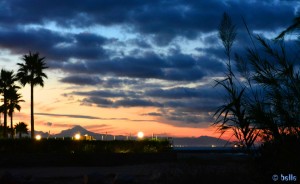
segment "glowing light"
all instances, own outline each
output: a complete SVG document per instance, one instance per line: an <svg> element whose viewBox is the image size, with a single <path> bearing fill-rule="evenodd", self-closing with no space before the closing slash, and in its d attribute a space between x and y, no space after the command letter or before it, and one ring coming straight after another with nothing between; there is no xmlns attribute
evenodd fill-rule
<svg viewBox="0 0 300 184"><path fill-rule="evenodd" d="M144 135L144 133L140 131L141 132L138 132L137 136L139 139L143 139Z"/></svg>
<svg viewBox="0 0 300 184"><path fill-rule="evenodd" d="M40 141L42 137L40 136L42 135L36 135L35 139L39 141L39 139Z"/></svg>
<svg viewBox="0 0 300 184"><path fill-rule="evenodd" d="M77 135L76 133L74 137L75 139L76 140L80 140L81 136L78 132Z"/></svg>

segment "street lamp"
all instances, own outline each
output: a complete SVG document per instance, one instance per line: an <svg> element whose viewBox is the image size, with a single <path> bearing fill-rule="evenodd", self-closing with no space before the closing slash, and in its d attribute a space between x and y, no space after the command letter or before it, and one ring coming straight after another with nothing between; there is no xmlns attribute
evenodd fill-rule
<svg viewBox="0 0 300 184"><path fill-rule="evenodd" d="M38 141L41 140L42 136L41 138L41 135L36 135L35 139Z"/></svg>
<svg viewBox="0 0 300 184"><path fill-rule="evenodd" d="M139 131L137 135L137 136L139 139L143 139L144 137L144 133L141 131Z"/></svg>
<svg viewBox="0 0 300 184"><path fill-rule="evenodd" d="M81 136L78 132L77 135L76 133L74 137L75 139L76 140L80 140Z"/></svg>

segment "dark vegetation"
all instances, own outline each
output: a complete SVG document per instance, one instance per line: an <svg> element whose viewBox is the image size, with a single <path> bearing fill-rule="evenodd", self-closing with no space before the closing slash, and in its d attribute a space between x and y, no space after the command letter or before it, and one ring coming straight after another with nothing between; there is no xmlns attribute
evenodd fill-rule
<svg viewBox="0 0 300 184"><path fill-rule="evenodd" d="M219 28L219 36L223 44L227 61L227 71L224 78L216 81L216 85L222 87L226 92L225 103L217 109L215 116L216 120L214 124L222 134L227 131L231 131L244 149L254 156L255 169L260 172L270 176L275 173L295 173L300 174L300 83L299 57L298 54L300 49L298 41L294 41L296 52L292 55L286 48L283 36L293 31L295 32L299 31L299 17L295 19L295 23L284 31L274 40L268 41L261 36L251 34L247 24L243 21L249 36L250 46L245 46L245 54L241 53L234 53L234 59L232 59L232 50L236 34L236 28L229 17L225 12ZM254 152L251 149L255 141L261 142L259 149Z"/></svg>
<svg viewBox="0 0 300 184"><path fill-rule="evenodd" d="M19 111L21 110L20 102L25 102L21 99L22 95L18 91L21 87L16 84L18 81L23 87L27 84L31 85L30 86L31 98L31 139L35 138L34 133L34 109L33 111L34 105L34 87L38 85L44 87L44 78L48 78L47 77L43 70L48 68L46 65L44 57L40 57L38 53L33 53L29 52L29 54L25 54L22 59L25 62L16 64L19 66L17 74L14 73L14 71L9 71L1 68L0 77L0 93L3 97L3 103L0 107L0 113L3 113L4 117L4 124L0 126L1 136L4 138L8 138L8 131L10 134L10 138L14 138L14 129L18 130L19 133L27 133L27 128L22 125L18 125L18 126L14 128L13 121L13 114L15 109ZM10 116L11 123L9 128L7 121L7 116Z"/></svg>
<svg viewBox="0 0 300 184"><path fill-rule="evenodd" d="M140 140L136 141L134 140L130 140L100 141L78 140L67 139L43 139L39 141L28 139L22 139L8 140L4 139L0 140L0 153L10 153L14 152L19 153L46 153L50 154L54 153L154 153L161 152L170 151L171 147L169 140Z"/></svg>
<svg viewBox="0 0 300 184"><path fill-rule="evenodd" d="M115 165L129 164L172 160L171 146L168 140L142 140L134 141L136 140L117 141L96 141L63 139L43 139L39 141L28 139L4 139L0 140L0 166L51 166L64 165L73 166L71 165L80 166L92 166Z"/></svg>

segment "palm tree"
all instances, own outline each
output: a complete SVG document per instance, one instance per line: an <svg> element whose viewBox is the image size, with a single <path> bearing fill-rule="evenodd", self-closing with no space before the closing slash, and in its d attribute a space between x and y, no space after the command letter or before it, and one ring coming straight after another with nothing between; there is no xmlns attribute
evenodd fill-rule
<svg viewBox="0 0 300 184"><path fill-rule="evenodd" d="M5 112L4 111L3 106L0 106L0 121L0 125L2 125L2 114L1 113Z"/></svg>
<svg viewBox="0 0 300 184"><path fill-rule="evenodd" d="M15 129L18 134L19 132L19 138L23 137L22 136L22 133L27 134L28 134L28 131L27 124L26 124L23 122L18 122L20 123L16 124L14 129Z"/></svg>
<svg viewBox="0 0 300 184"><path fill-rule="evenodd" d="M40 58L39 53L33 53L33 55L30 51L28 55L25 54L22 59L23 59L24 63L18 63L19 67L17 75L17 77L22 85L25 86L26 84L30 84L31 94L31 138L34 138L34 100L33 96L34 96L33 90L34 86L41 85L43 88L44 84L43 78L47 78L47 75L42 71L47 68L45 61L45 57L41 57Z"/></svg>
<svg viewBox="0 0 300 184"><path fill-rule="evenodd" d="M13 123L13 114L15 109L17 109L19 111L21 110L21 106L19 104L20 102L24 102L25 101L20 98L22 97L21 94L17 93L17 88L10 88L8 94L8 113L11 119L11 137L12 139L14 134Z"/></svg>
<svg viewBox="0 0 300 184"><path fill-rule="evenodd" d="M3 137L6 138L7 136L7 117L8 103L8 99L9 89L14 88L19 88L14 84L17 80L17 79L13 73L13 71L9 71L2 69L0 73L0 93L2 93L3 97L3 102L4 102L3 106L4 120L4 124Z"/></svg>
<svg viewBox="0 0 300 184"><path fill-rule="evenodd" d="M3 138L3 133L4 129L5 129L3 125L1 123L0 128L0 138ZM8 128L10 127L6 127L6 130L10 129Z"/></svg>

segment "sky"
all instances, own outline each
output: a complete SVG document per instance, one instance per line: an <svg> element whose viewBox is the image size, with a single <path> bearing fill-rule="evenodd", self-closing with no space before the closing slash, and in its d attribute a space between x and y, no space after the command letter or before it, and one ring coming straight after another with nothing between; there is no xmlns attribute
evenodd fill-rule
<svg viewBox="0 0 300 184"><path fill-rule="evenodd" d="M48 76L43 87L35 87L35 129L53 134L76 125L80 125L91 131L116 135L128 135L143 131L145 135L198 137L203 135L219 136L216 128L211 126L214 121L213 115L217 107L224 103L224 94L220 88L214 87L216 79L223 77L226 70L224 50L218 36L218 28L224 11L229 14L237 28L237 37L233 51L241 54L250 43L242 18L246 21L251 33L259 34L267 39L272 39L292 23L299 10L300 5L299 1L286 0L172 0L70 0L0 0L0 68L17 71L17 63L22 63L22 55L37 51L45 60L49 68L45 71ZM25 122L30 126L30 88L26 86L20 90L25 101L20 112L14 114L14 123Z"/></svg>

